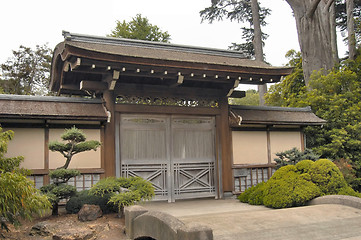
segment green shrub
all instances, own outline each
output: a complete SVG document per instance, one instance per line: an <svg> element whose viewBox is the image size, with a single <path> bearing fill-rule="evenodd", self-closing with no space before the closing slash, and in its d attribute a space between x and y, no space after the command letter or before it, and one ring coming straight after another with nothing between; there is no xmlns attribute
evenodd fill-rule
<svg viewBox="0 0 361 240"><path fill-rule="evenodd" d="M265 182L260 182L262 183L257 184L253 191L250 193L249 198L249 204L256 205L261 205L263 204L264 194L264 190L266 185Z"/></svg>
<svg viewBox="0 0 361 240"><path fill-rule="evenodd" d="M289 165L285 166L279 169L272 175L271 179L275 180L284 179L286 175L287 176L291 171L293 173L297 171L297 168L293 165Z"/></svg>
<svg viewBox="0 0 361 240"><path fill-rule="evenodd" d="M325 159L321 159L313 163L309 171L313 183L314 183L319 187L323 195L327 195L336 194L343 188L347 186L347 184L342 174L336 165L329 160Z"/></svg>
<svg viewBox="0 0 361 240"><path fill-rule="evenodd" d="M121 213L123 210L125 206L129 206L133 205L138 202L142 200L140 193L137 191L130 191L128 192L124 192L117 194L113 195L110 199L109 202L118 208L118 212Z"/></svg>
<svg viewBox="0 0 361 240"><path fill-rule="evenodd" d="M102 179L98 182L90 189L89 194L93 195L102 196L106 194L115 193L119 191L121 186L119 181L116 178L112 177L107 177L109 178Z"/></svg>
<svg viewBox="0 0 361 240"><path fill-rule="evenodd" d="M116 209L107 202L110 200L111 195L110 194L106 194L102 196L97 196L89 194L89 190L84 190L79 192L74 196L70 198L65 207L68 213L70 213L74 214L78 213L85 203L86 204L99 205L104 214L114 212L116 212Z"/></svg>
<svg viewBox="0 0 361 240"><path fill-rule="evenodd" d="M300 174L304 173L308 173L311 168L312 164L313 166L314 161L310 160L304 160L299 162L294 166L296 166L297 172L302 173Z"/></svg>
<svg viewBox="0 0 361 240"><path fill-rule="evenodd" d="M249 198L251 194L255 189L257 185L253 186L249 188L248 188L242 193L238 196L238 198L241 202L245 203L249 203Z"/></svg>
<svg viewBox="0 0 361 240"><path fill-rule="evenodd" d="M264 187L264 195L263 202L265 206L275 208L282 208L305 205L309 201L314 198L320 195L321 193L318 187L313 183L304 179L305 178L295 171L284 171L284 174L282 174L282 178L271 178ZM282 168L278 169L282 171ZM290 166L286 166L285 168ZM291 168L288 169L291 170Z"/></svg>
<svg viewBox="0 0 361 240"><path fill-rule="evenodd" d="M357 197L361 197L361 193L357 192L352 188L349 186L345 186L347 187L342 188L338 191L337 195L345 195Z"/></svg>
<svg viewBox="0 0 361 240"><path fill-rule="evenodd" d="M139 177L133 177L125 178L122 177L118 178L107 178L101 180L97 183L90 189L89 194L97 196L103 196L108 193L111 196L107 204L111 204L118 209L120 214L122 213L124 206L132 205L140 201L145 200L150 200L154 195L154 188L150 182L143 179Z"/></svg>

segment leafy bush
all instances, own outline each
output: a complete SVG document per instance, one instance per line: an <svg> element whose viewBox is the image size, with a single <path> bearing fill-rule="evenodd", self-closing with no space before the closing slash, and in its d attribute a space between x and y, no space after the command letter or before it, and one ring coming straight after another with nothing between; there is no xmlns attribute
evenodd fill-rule
<svg viewBox="0 0 361 240"><path fill-rule="evenodd" d="M111 196L110 194L106 194L102 196L97 196L89 194L89 190L84 190L79 192L74 196L70 198L65 207L68 213L70 213L74 214L78 213L83 206L85 204L89 204L96 205L100 206L101 209L104 214L114 212L117 210L112 206L108 203L108 202Z"/></svg>
<svg viewBox="0 0 361 240"><path fill-rule="evenodd" d="M253 205L263 205L264 198L264 194L265 182L262 182L256 185L256 186L249 196L249 203Z"/></svg>
<svg viewBox="0 0 361 240"><path fill-rule="evenodd" d="M238 197L241 202L247 202L251 204L263 204L268 207L277 208L281 208L299 206L305 205L309 201L316 197L324 195L337 194L347 195L361 197L360 193L356 192L349 186L347 184L342 174L335 164L326 159L321 159L315 162L308 160L301 161L294 165L289 165L282 167L275 172L268 182L258 185L248 189Z"/></svg>
<svg viewBox="0 0 361 240"><path fill-rule="evenodd" d="M9 130L4 132L0 126L0 206L0 237L1 239L3 229L8 230L8 224L20 225L20 218L25 219L31 219L36 214L42 214L43 210L49 209L51 205L47 197L43 195L34 187L34 183L27 178L29 171L19 167L24 158L19 156L19 157L6 158L5 155L9 141L13 138L14 132Z"/></svg>
<svg viewBox="0 0 361 240"><path fill-rule="evenodd" d="M249 203L249 199L252 192L253 193L256 188L259 185L254 185L256 186L253 186L249 188L248 188L242 193L238 196L238 198L241 202L245 203Z"/></svg>
<svg viewBox="0 0 361 240"><path fill-rule="evenodd" d="M265 206L275 208L282 208L305 205L309 201L318 196L320 196L321 192L317 185L305 179L305 177L298 173L294 171L284 171L283 177L276 178L272 178L269 180L264 188L264 197L263 201ZM297 169L295 168L289 168L292 169Z"/></svg>
<svg viewBox="0 0 361 240"><path fill-rule="evenodd" d="M326 195L337 194L339 190L347 186L347 184L343 177L342 173L340 171L335 164L330 161L331 160L324 159L320 159L313 164L310 169L309 172L312 182L314 182L320 189L322 193L322 195Z"/></svg>
<svg viewBox="0 0 361 240"><path fill-rule="evenodd" d="M361 178L357 177L357 171L355 170L360 169L360 168L359 164L356 164L351 161L352 160L344 159L337 159L339 160L334 160L333 162L340 170L344 177L344 178L349 185L355 190L357 191L361 191Z"/></svg>
<svg viewBox="0 0 361 240"><path fill-rule="evenodd" d="M89 194L102 197L108 194L111 196L107 203L117 207L120 214L122 214L124 207L132 205L140 201L145 200L150 200L154 195L154 188L151 183L139 177L133 177L125 178L121 177L119 178L109 177L111 178L102 179L90 189Z"/></svg>

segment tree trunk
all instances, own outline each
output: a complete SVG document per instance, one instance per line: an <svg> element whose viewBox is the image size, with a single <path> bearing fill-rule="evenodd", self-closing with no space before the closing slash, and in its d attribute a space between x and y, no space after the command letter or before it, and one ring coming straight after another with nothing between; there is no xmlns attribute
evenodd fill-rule
<svg viewBox="0 0 361 240"><path fill-rule="evenodd" d="M349 60L355 60L356 52L356 44L355 33L354 18L353 14L354 6L354 0L346 0L346 4L347 20L348 41Z"/></svg>
<svg viewBox="0 0 361 240"><path fill-rule="evenodd" d="M331 43L332 53L333 57L334 65L339 63L338 50L337 41L336 24L335 6L335 4L334 2L330 8L330 17L331 35Z"/></svg>
<svg viewBox="0 0 361 240"><path fill-rule="evenodd" d="M256 0L251 0L252 17L254 28L254 35L253 44L255 52L255 57L256 61L264 61L264 56L262 42L262 35L260 22L258 1ZM262 85L258 85L258 89L260 100L260 104L261 106L265 105L264 95L267 93L267 86L268 85L264 84Z"/></svg>
<svg viewBox="0 0 361 240"><path fill-rule="evenodd" d="M59 215L58 208L58 203L54 203L52 206L52 216L56 216Z"/></svg>
<svg viewBox="0 0 361 240"><path fill-rule="evenodd" d="M296 22L300 47L302 54L304 76L306 85L309 83L310 76L314 70L330 70L334 67L333 54L331 40L330 8L334 0L286 0L293 10Z"/></svg>

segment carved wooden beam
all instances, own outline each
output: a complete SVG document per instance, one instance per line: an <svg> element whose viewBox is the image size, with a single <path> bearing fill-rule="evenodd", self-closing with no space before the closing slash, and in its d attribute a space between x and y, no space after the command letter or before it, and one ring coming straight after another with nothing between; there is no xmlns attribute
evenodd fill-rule
<svg viewBox="0 0 361 240"><path fill-rule="evenodd" d="M93 90L99 91L103 91L108 89L108 84L106 82L92 81L90 81L84 80L80 82L80 90L88 90L95 91Z"/></svg>

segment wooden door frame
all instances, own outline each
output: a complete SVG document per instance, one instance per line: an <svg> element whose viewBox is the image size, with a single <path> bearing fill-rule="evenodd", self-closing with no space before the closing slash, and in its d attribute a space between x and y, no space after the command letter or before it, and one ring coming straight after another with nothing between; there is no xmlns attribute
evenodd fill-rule
<svg viewBox="0 0 361 240"><path fill-rule="evenodd" d="M115 176L121 174L116 172L117 164L117 160L120 160L119 141L120 133L119 123L120 125L120 114L156 114L196 116L206 116L215 117L216 128L215 129L215 142L216 160L215 164L216 170L215 169L217 182L216 186L217 198L223 198L223 192L232 192L232 165L230 153L231 153L230 134L230 130L228 122L228 102L226 98L220 100L220 104L219 108L191 107L155 106L123 104L114 104L113 110L111 113L112 117L110 126L113 130L112 132L108 130L107 133L113 135L105 137L108 139L112 138L111 142L113 143L113 157L111 157L112 154L108 152L105 153L105 165L110 169L112 174L107 174Z"/></svg>

